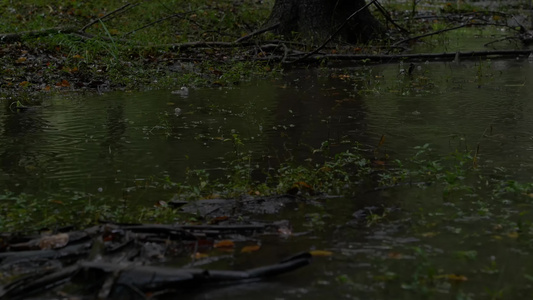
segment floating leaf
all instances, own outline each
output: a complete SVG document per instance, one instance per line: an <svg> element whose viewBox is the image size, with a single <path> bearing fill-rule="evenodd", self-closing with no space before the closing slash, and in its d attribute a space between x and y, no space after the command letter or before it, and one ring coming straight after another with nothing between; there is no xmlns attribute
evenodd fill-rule
<svg viewBox="0 0 533 300"><path fill-rule="evenodd" d="M380 140L377 146L377 148L379 148L384 144L385 140L385 135L382 135Z"/></svg>
<svg viewBox="0 0 533 300"><path fill-rule="evenodd" d="M308 184L302 181L298 181L300 182L297 182L293 185L296 185L300 187L300 188L305 187L303 188L311 189L312 191L312 187Z"/></svg>
<svg viewBox="0 0 533 300"><path fill-rule="evenodd" d="M317 257L321 257L330 256L334 253L333 252L324 250L314 250L309 252L312 256Z"/></svg>
<svg viewBox="0 0 533 300"><path fill-rule="evenodd" d="M201 259L209 257L209 255L204 253L198 252L197 252L190 256L193 258L199 260L197 259Z"/></svg>
<svg viewBox="0 0 533 300"><path fill-rule="evenodd" d="M229 240L223 240L214 244L214 248L233 248L235 245L233 241Z"/></svg>
<svg viewBox="0 0 533 300"><path fill-rule="evenodd" d="M67 80L63 80L60 82L56 83L56 86L61 87L69 87L70 85L70 84Z"/></svg>
<svg viewBox="0 0 533 300"><path fill-rule="evenodd" d="M155 207L168 207L168 203L165 201L161 200L157 202L154 206Z"/></svg>
<svg viewBox="0 0 533 300"><path fill-rule="evenodd" d="M292 235L292 230L289 228L285 227L281 227L277 229L278 233L282 236L287 237L291 235Z"/></svg>
<svg viewBox="0 0 533 300"><path fill-rule="evenodd" d="M25 57L19 57L16 61L16 63L22 63L26 61L28 59Z"/></svg>
<svg viewBox="0 0 533 300"><path fill-rule="evenodd" d="M518 238L519 234L519 233L515 231L515 232L508 233L507 236L510 238Z"/></svg>
<svg viewBox="0 0 533 300"><path fill-rule="evenodd" d="M220 217L216 217L212 219L211 219L209 223L212 224L216 224L220 222L228 220L230 218L227 216L218 216Z"/></svg>
<svg viewBox="0 0 533 300"><path fill-rule="evenodd" d="M241 253L249 253L257 251L260 249L260 245L253 245L249 246L246 246L241 249Z"/></svg>
<svg viewBox="0 0 533 300"><path fill-rule="evenodd" d="M428 232L420 234L424 237L434 237L439 234L437 233L439 232Z"/></svg>
<svg viewBox="0 0 533 300"><path fill-rule="evenodd" d="M451 281L467 281L468 279L466 276L453 274L442 274L444 275L440 275L436 276L436 278L447 279Z"/></svg>
<svg viewBox="0 0 533 300"><path fill-rule="evenodd" d="M388 255L389 258L394 259L401 259L403 258L403 254L398 252L389 252Z"/></svg>
<svg viewBox="0 0 533 300"><path fill-rule="evenodd" d="M454 256L458 258L465 259L474 260L477 256L477 251L473 250L470 250L466 251L458 251L454 252Z"/></svg>

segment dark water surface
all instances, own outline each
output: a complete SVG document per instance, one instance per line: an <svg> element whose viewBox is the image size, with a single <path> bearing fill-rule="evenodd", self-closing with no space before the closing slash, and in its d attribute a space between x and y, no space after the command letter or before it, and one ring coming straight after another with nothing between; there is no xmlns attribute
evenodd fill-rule
<svg viewBox="0 0 533 300"><path fill-rule="evenodd" d="M5 190L33 195L36 200L51 195L68 198L79 192L118 201L129 188L145 185L145 189L132 193L131 202L149 207L160 200L170 200L176 192L158 187L156 182L167 175L176 183L184 178L186 169L205 169L223 177L226 160L239 151L251 151L261 164L274 165L292 156L301 161L308 158L310 149L319 147L325 141L356 140L365 145L377 145L384 134L386 139L380 151L392 159L404 159L416 153L415 147L429 143L436 156L459 151L475 151L479 145L479 172L487 182L494 178L529 183L533 178L533 64L523 60L418 64L412 77L399 75L399 64L328 71L294 71L278 81L262 81L229 89L191 89L187 98L163 90L140 93L116 92L102 95L53 97L44 101L42 107L23 112L4 110L0 115L0 186ZM269 281L227 287L189 296L196 299L525 299L533 297L532 232L515 230L506 224L531 224L531 202L491 196L482 189L444 193L442 187L435 185L423 188L407 186L364 193L356 197L321 199L323 205L284 211L270 219L288 219L295 224L294 232L308 232L284 239L278 237L264 238L260 252L237 256L219 266L244 269L274 262L286 255L315 249L333 251L333 256L316 258L311 266ZM367 206L383 206L391 210L366 223L354 222L353 213ZM322 225L308 226L310 216L317 217ZM235 138L242 140L242 145L235 145Z"/></svg>

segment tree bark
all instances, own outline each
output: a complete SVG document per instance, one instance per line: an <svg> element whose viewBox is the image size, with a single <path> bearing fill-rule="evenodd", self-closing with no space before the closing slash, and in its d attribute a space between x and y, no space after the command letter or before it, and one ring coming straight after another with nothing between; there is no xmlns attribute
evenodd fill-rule
<svg viewBox="0 0 533 300"><path fill-rule="evenodd" d="M266 24L268 26L279 23L275 33L283 35L287 37L300 37L317 44L325 40L338 29L351 14L365 6L365 0L276 0L269 19ZM343 28L336 38L337 40L355 44L359 42L367 42L372 39L378 38L384 31L383 25L365 8L351 19Z"/></svg>

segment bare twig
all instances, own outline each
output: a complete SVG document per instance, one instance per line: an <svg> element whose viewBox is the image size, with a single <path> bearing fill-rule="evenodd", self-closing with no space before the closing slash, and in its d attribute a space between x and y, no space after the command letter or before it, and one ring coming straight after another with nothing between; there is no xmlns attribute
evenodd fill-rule
<svg viewBox="0 0 533 300"><path fill-rule="evenodd" d="M388 21L392 23L395 27L399 29L403 32L405 33L409 33L409 31L405 29L395 22L390 16L390 15L382 5L377 1L375 1L374 4L386 19Z"/></svg>
<svg viewBox="0 0 533 300"><path fill-rule="evenodd" d="M518 40L521 41L520 38L516 37L505 37L500 39L499 39L489 42L483 45L485 46L483 47L487 47L493 44L504 41Z"/></svg>
<svg viewBox="0 0 533 300"><path fill-rule="evenodd" d="M413 37L407 38L403 40L397 42L392 45L394 47L412 40L415 40L426 37L442 33L449 31L456 30L464 27L475 26L486 26L490 25L493 26L510 27L504 25L489 23L466 23L457 26L440 30L428 33Z"/></svg>
<svg viewBox="0 0 533 300"><path fill-rule="evenodd" d="M175 13L166 17L157 20L149 23L131 31L123 35L124 37L134 33L140 30L150 27L154 25L162 22L166 20L171 19L175 17L179 17L185 19L186 19L190 22L203 29L203 26L197 22L189 18L186 18L186 14L192 13L195 11L190 11L186 13Z"/></svg>
<svg viewBox="0 0 533 300"><path fill-rule="evenodd" d="M454 27L440 30L433 32L428 33L413 37L408 38L397 42L392 45L393 46L397 46L404 43L412 40L416 40L422 38L438 34L445 32L454 30L469 26L474 24L461 24L461 25Z"/></svg>
<svg viewBox="0 0 533 300"><path fill-rule="evenodd" d="M25 36L37 37L52 34L64 33L68 34L70 33L74 33L78 31L75 27L55 27L54 28L50 28L42 30L30 31L21 32L17 33L12 33L0 34L0 43L7 43L19 41Z"/></svg>
<svg viewBox="0 0 533 300"><path fill-rule="evenodd" d="M276 24L253 32L238 39L233 42L236 43L240 43L249 39L264 32L272 30L276 28L280 25L280 23L276 23Z"/></svg>
<svg viewBox="0 0 533 300"><path fill-rule="evenodd" d="M138 31L149 27L162 22L169 19L176 17L181 17L184 15L180 13L176 13L171 15L157 20L149 23L131 31L123 35L123 37L125 37L134 33Z"/></svg>
<svg viewBox="0 0 533 300"><path fill-rule="evenodd" d="M138 5L137 3L132 5L133 4L127 3L121 7L114 10L100 18L97 18L86 25L79 30L80 32L84 32L86 29L95 24L108 18L114 14L125 9L129 7L132 8Z"/></svg>
<svg viewBox="0 0 533 300"><path fill-rule="evenodd" d="M294 61L288 63L296 63L309 57L317 53L325 47L332 39L338 35L340 31L344 28L353 17L368 7L372 4L376 2L376 0L372 0L372 1L350 15L339 27L323 44L307 54L303 57Z"/></svg>

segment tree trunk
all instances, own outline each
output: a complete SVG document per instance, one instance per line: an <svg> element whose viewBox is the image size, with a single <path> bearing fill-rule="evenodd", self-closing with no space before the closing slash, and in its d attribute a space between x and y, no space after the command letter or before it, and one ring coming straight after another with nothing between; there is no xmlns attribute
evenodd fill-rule
<svg viewBox="0 0 533 300"><path fill-rule="evenodd" d="M365 6L365 0L276 0L267 24L269 26L280 23L275 32L288 37L293 37L295 33L302 38L309 40L314 43L319 43L325 40L339 28L351 14ZM351 19L343 28L336 38L338 40L350 43L365 42L378 37L385 31L382 24L373 17L367 7Z"/></svg>

